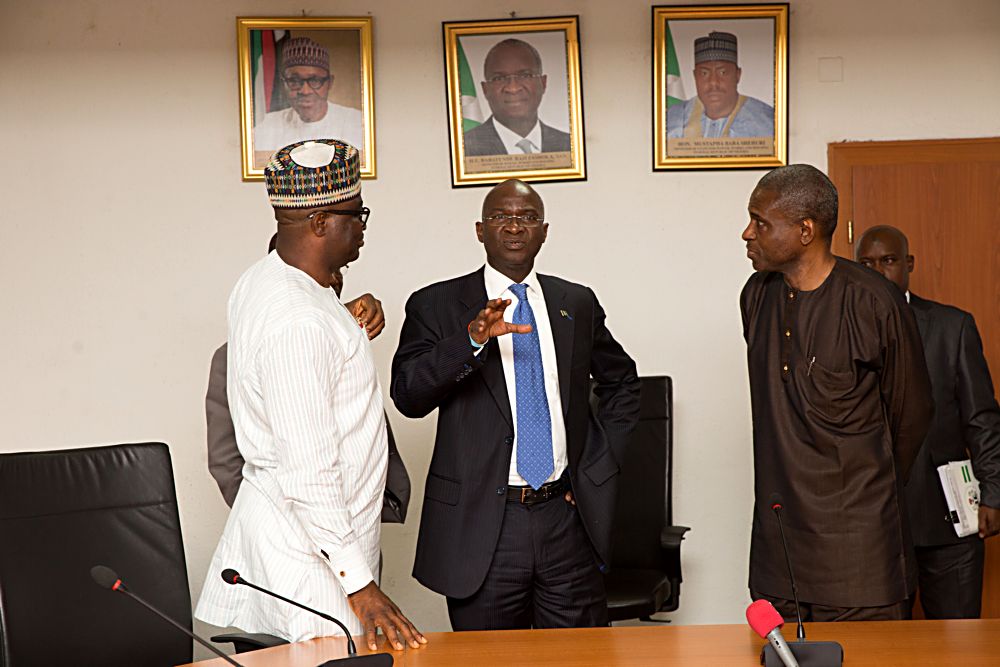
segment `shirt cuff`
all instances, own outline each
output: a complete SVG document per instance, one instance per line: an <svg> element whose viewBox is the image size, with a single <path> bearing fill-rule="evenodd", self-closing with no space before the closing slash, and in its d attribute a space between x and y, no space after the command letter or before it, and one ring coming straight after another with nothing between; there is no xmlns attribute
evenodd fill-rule
<svg viewBox="0 0 1000 667"><path fill-rule="evenodd" d="M328 562L346 595L350 595L362 589L374 580L371 570L359 546L355 543L338 550L328 550Z"/></svg>

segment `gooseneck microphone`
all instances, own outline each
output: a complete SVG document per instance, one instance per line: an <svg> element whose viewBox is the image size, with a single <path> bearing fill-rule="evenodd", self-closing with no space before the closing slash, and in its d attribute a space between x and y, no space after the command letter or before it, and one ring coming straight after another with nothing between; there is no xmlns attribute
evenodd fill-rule
<svg viewBox="0 0 1000 667"><path fill-rule="evenodd" d="M234 569L226 568L221 574L223 580L230 585L244 585L316 615L337 625L343 630L347 640L348 658L327 661L318 667L348 667L352 665L368 664L374 667L391 667L393 663L392 655L385 653L378 653L361 656L356 655L357 651L356 646L348 628L339 620L329 615L311 608L250 582L245 579Z"/></svg>
<svg viewBox="0 0 1000 667"><path fill-rule="evenodd" d="M757 634L768 640L780 660L785 667L799 667L799 663L785 641L780 630L784 622L782 617L769 601L761 599L752 603L746 610L746 617L749 624Z"/></svg>
<svg viewBox="0 0 1000 667"><path fill-rule="evenodd" d="M783 508L783 499L781 495L777 493L772 493L770 497L770 502L771 508L777 519L780 535L787 567L790 579L796 615L797 625L796 637L800 641L806 640L806 636L802 619L796 584L791 561L781 519L781 512Z"/></svg>
<svg viewBox="0 0 1000 667"><path fill-rule="evenodd" d="M782 515L784 508L784 500L780 494L772 493L769 499L769 505L776 517L792 590L797 624L797 640L785 645L792 655L792 660L799 660L808 667L841 667L843 663L843 649L839 643L824 641L806 641L796 583L789 551L783 528ZM768 645L764 646L762 662L768 667L777 665L776 657L786 666L790 664L773 641ZM780 615L768 601L759 600L753 604L764 602L781 619ZM750 616L750 609L747 609L748 621Z"/></svg>
<svg viewBox="0 0 1000 667"><path fill-rule="evenodd" d="M96 565L90 569L91 576L97 585L110 591L122 593L134 600L179 630L204 646L230 664L239 667L243 667L209 642L195 634L150 604L128 589L118 574L108 567L101 565Z"/></svg>

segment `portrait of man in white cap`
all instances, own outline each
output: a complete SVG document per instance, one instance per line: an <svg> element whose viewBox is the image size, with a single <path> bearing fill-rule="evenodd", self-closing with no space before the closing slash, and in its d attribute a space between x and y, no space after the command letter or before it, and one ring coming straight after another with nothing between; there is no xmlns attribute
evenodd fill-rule
<svg viewBox="0 0 1000 667"><path fill-rule="evenodd" d="M772 137L774 133L774 107L754 97L740 94L738 88L742 73L739 63L737 38L733 33L714 31L694 40L694 66L693 73L697 95L681 103L670 106L667 112L667 138L704 138Z"/></svg>
<svg viewBox="0 0 1000 667"><path fill-rule="evenodd" d="M336 138L355 147L360 151L364 150L363 116L360 110L334 103L330 99L331 90L335 83L331 68L329 51L322 45L307 37L295 37L287 40L281 49L281 68L280 81L290 105L284 109L267 113L254 127L254 150L272 152L286 145L299 141L323 138Z"/></svg>

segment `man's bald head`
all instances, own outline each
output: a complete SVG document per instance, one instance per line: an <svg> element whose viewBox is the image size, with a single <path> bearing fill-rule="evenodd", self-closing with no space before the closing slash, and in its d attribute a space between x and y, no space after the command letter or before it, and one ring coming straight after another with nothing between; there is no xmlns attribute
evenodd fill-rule
<svg viewBox="0 0 1000 667"><path fill-rule="evenodd" d="M908 239L902 231L895 227L888 225L878 225L868 229L861 235L856 244L855 257L858 258L862 246L869 244L877 239L895 244L898 244L898 248L903 255L909 254L909 248Z"/></svg>
<svg viewBox="0 0 1000 667"><path fill-rule="evenodd" d="M489 265L518 284L532 271L534 260L547 237L547 225L544 221L544 205L538 193L528 184L516 179L511 179L494 186L486 196L483 203L481 221L476 223L477 239L483 243Z"/></svg>
<svg viewBox="0 0 1000 667"><path fill-rule="evenodd" d="M498 184L491 189L484 199L482 207L482 216L484 220L493 211L498 208L499 203L511 197L515 197L529 203L537 210L539 217L544 218L544 205L540 196L535 189L525 182L518 179L508 179Z"/></svg>
<svg viewBox="0 0 1000 667"><path fill-rule="evenodd" d="M489 72L502 52L507 51L521 51L528 56L533 63L537 74L543 74L543 63L539 52L534 46L522 40L514 38L508 38L499 42L490 49L484 61L484 71Z"/></svg>
<svg viewBox="0 0 1000 667"><path fill-rule="evenodd" d="M880 273L899 287L904 293L908 291L909 275L913 270L914 258L909 253L908 240L904 233L895 227L884 225L879 225L866 230L857 241L855 249L855 258L857 262Z"/></svg>

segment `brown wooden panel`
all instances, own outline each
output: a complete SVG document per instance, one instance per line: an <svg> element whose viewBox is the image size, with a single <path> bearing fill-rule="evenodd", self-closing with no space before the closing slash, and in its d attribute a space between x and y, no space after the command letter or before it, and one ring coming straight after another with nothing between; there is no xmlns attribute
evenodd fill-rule
<svg viewBox="0 0 1000 667"><path fill-rule="evenodd" d="M985 353L996 383L1000 369L1000 139L830 144L828 152L831 176L841 195L841 210L833 247L838 254L850 257L854 254L847 238L848 221L852 221L855 241L865 229L878 224L890 224L903 230L909 237L916 264L910 287L921 296L960 307L974 314L983 339ZM1000 537L988 540L983 602L983 617L1000 618Z"/></svg>

